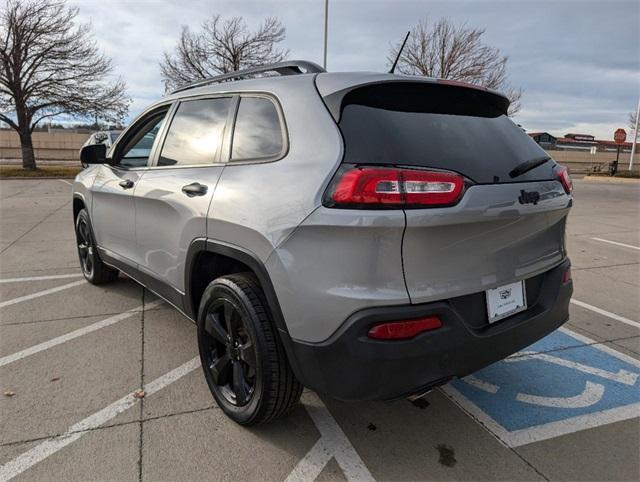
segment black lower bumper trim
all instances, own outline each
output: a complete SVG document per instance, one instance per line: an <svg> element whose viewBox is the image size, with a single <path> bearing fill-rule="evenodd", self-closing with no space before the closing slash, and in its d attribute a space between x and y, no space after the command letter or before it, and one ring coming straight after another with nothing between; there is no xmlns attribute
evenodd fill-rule
<svg viewBox="0 0 640 482"><path fill-rule="evenodd" d="M541 275L535 285L535 293L530 293L527 285L529 306L527 310L494 324L483 323L478 322L478 318L483 316L475 305L473 320L469 319L461 301L464 297L426 304L365 309L351 316L330 340L321 344L309 344L291 341L299 376L305 385L317 391L342 400L386 400L408 396L446 382L452 378L465 376L525 348L559 327L568 320L568 307L572 292L572 282L562 283L563 273L571 266L568 259L559 266ZM367 333L371 326L379 322L414 318L428 315L438 315L443 323L442 328L421 334L411 340L397 341L381 341L368 338Z"/></svg>

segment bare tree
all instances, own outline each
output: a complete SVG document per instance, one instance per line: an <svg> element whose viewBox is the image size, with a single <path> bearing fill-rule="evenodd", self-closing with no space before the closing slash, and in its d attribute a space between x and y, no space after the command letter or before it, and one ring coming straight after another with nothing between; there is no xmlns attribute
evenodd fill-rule
<svg viewBox="0 0 640 482"><path fill-rule="evenodd" d="M75 25L78 8L68 7L64 0L9 0L0 10L0 119L18 132L21 144L23 168L36 169L32 138L33 129L44 119L64 114L82 117L98 117L107 121L117 121L126 116L130 100L125 93L125 83L120 79L107 81L112 71L111 61L99 51L92 37L89 24Z"/></svg>
<svg viewBox="0 0 640 482"><path fill-rule="evenodd" d="M397 71L410 75L421 75L438 78L462 81L478 85L505 93L511 102L508 115L514 115L520 108L522 90L511 87L508 82L506 68L508 57L502 55L499 49L485 45L481 40L485 29L471 28L464 24L456 26L444 17L430 24L426 18L415 26L398 62ZM400 44L393 46L387 60L390 66L397 56Z"/></svg>
<svg viewBox="0 0 640 482"><path fill-rule="evenodd" d="M219 15L215 15L203 23L200 31L192 32L187 26L183 26L179 41L173 53L165 52L160 64L162 77L167 91L186 83L209 77L221 73L225 73L266 63L278 62L285 59L289 54L288 50L278 48L277 44L284 40L286 34L285 29L277 18L268 16L254 32L250 31L242 17L235 17L224 19Z"/></svg>

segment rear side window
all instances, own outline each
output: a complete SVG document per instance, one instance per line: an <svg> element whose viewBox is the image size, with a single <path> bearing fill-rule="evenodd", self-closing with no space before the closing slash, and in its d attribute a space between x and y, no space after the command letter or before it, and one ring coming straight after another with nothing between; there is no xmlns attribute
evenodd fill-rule
<svg viewBox="0 0 640 482"><path fill-rule="evenodd" d="M268 99L260 97L241 97L238 109L232 143L232 160L268 159L278 157L282 154L284 143L283 130L276 106Z"/></svg>
<svg viewBox="0 0 640 482"><path fill-rule="evenodd" d="M158 166L189 165L210 164L217 161L222 144L223 134L231 103L231 98L216 98L181 102L170 125L158 162Z"/></svg>
<svg viewBox="0 0 640 482"><path fill-rule="evenodd" d="M344 99L339 125L345 140L344 162L356 164L389 164L427 167L455 171L478 183L494 183L554 179L553 162L548 162L514 179L508 175L518 165L528 160L549 157L526 133L509 119L496 104L492 94L465 88L434 84L389 83L357 89L352 95L347 94Z"/></svg>

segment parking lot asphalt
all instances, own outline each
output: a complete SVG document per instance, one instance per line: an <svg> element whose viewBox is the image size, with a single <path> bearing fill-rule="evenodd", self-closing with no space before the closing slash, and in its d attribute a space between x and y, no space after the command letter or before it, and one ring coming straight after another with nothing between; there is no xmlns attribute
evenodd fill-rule
<svg viewBox="0 0 640 482"><path fill-rule="evenodd" d="M230 422L214 404L198 365L195 325L124 275L113 284L97 287L84 282L80 275L74 240L69 181L57 180L0 180L0 480L202 480L640 480L640 184L575 180L575 203L568 222L567 241L575 288L570 320L562 329L513 357L433 392L417 403L402 401L379 403L342 403L306 390L301 404L288 417L266 426L248 429Z"/></svg>

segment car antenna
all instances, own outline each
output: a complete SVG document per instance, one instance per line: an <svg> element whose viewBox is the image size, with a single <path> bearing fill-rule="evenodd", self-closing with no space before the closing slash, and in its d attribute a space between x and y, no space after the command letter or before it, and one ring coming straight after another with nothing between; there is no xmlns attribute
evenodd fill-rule
<svg viewBox="0 0 640 482"><path fill-rule="evenodd" d="M404 48L409 37L411 32L409 31L408 31L405 37L401 47L399 50L394 62L389 72L391 74L393 74L401 55Z"/></svg>

